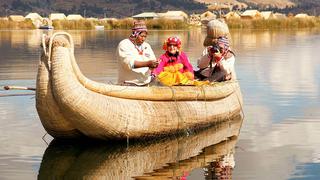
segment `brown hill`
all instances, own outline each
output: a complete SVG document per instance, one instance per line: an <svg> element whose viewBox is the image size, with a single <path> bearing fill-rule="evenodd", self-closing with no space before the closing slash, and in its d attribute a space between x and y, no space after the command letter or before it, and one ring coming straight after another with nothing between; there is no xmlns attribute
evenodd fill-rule
<svg viewBox="0 0 320 180"><path fill-rule="evenodd" d="M11 14L17 14L24 15L30 12L35 11L43 15L47 15L53 12L62 12L68 14L80 14L84 16L107 17L122 17L131 16L142 12L149 11L163 12L169 10L182 10L188 13L197 12L201 12L206 10L206 5L190 0L123 0L92 0L88 1L84 0L7 0L5 1L0 1L0 16Z"/></svg>
<svg viewBox="0 0 320 180"><path fill-rule="evenodd" d="M289 0L246 0L244 1L248 4L252 4L257 5L261 7L268 8L273 8L284 9L284 8L296 6L297 5Z"/></svg>
<svg viewBox="0 0 320 180"><path fill-rule="evenodd" d="M225 5L230 5L235 9L243 9L243 7L250 9L267 10L271 11L284 13L286 14L291 13L295 14L300 13L307 13L307 14L316 16L320 15L320 1L318 0L194 0L198 2L205 3L209 7L214 5L218 6L225 7Z"/></svg>
<svg viewBox="0 0 320 180"><path fill-rule="evenodd" d="M208 5L212 5L225 4L242 6L243 7L254 6L268 8L276 8L283 9L283 8L295 6L296 4L292 2L289 0L195 0L195 1L207 4Z"/></svg>
<svg viewBox="0 0 320 180"><path fill-rule="evenodd" d="M320 11L320 1L308 0L92 0L88 1L84 0L0 0L0 16L4 16L14 14L25 15L30 12L38 12L41 16L46 16L51 13L56 12L61 12L67 14L80 14L86 17L94 16L95 17L126 17L141 13L150 11L159 12L164 12L168 10L182 10L189 14L196 12L203 12L207 10L207 6L219 4L225 6L232 5L234 9L239 9L248 8L252 9L280 11L284 13L307 13L311 15L319 15Z"/></svg>

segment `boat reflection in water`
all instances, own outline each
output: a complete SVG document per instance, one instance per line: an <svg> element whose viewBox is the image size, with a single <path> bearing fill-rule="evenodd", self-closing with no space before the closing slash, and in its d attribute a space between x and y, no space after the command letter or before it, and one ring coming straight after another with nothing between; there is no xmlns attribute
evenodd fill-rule
<svg viewBox="0 0 320 180"><path fill-rule="evenodd" d="M150 141L150 140L133 141L126 142L112 141L112 142L88 140L79 142L73 142L53 140L45 152L43 158L37 179L132 179L142 179L165 178L182 179L191 174L192 171L199 168L203 168L203 178L210 179L231 178L234 162L233 155L235 146L242 122L242 117L238 116L223 123L222 122L204 130L168 137Z"/></svg>

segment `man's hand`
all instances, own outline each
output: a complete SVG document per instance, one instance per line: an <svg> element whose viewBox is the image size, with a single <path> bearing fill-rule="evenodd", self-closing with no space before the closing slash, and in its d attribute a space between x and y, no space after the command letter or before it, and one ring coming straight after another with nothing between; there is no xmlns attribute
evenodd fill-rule
<svg viewBox="0 0 320 180"><path fill-rule="evenodd" d="M150 60L149 62L149 66L147 67L151 68L155 68L159 65L159 61L155 60Z"/></svg>
<svg viewBox="0 0 320 180"><path fill-rule="evenodd" d="M135 61L134 64L134 68L139 68L143 67L156 68L158 66L159 62L156 60L151 60L147 61Z"/></svg>
<svg viewBox="0 0 320 180"><path fill-rule="evenodd" d="M224 78L226 80L231 80L232 76L231 77L231 73L227 74L226 74Z"/></svg>

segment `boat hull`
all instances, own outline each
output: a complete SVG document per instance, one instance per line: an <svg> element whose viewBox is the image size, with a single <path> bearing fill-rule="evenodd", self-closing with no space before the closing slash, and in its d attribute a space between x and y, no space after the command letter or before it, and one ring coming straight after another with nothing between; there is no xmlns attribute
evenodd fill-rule
<svg viewBox="0 0 320 180"><path fill-rule="evenodd" d="M210 86L194 87L190 86L178 87L132 87L120 86L95 82L88 79L82 74L76 63L73 52L72 41L66 42L65 38L56 38L57 43L53 42L52 52L50 57L43 55L40 61L37 82L37 88L36 105L38 113L43 125L50 135L54 137L61 138L75 137L83 135L95 138L106 139L138 138L156 136L178 132L190 128L199 128L211 125L221 121L227 120L240 113L242 106L242 98L239 85L236 81L220 83Z"/></svg>

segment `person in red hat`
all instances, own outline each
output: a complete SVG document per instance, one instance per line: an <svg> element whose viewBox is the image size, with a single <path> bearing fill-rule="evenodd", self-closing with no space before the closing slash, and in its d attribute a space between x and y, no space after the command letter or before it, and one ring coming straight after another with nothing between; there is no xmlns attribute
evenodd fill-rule
<svg viewBox="0 0 320 180"><path fill-rule="evenodd" d="M174 70L178 71L184 75L187 79L192 80L194 79L193 68L189 61L188 57L187 56L181 49L181 40L177 37L170 37L164 42L163 47L164 51L165 49L165 53L160 56L159 61L160 62L157 68L153 70L154 71L152 73L156 76L160 74L162 72L166 70L166 67L170 67L170 66L174 68ZM179 82L176 83L179 84Z"/></svg>
<svg viewBox="0 0 320 180"><path fill-rule="evenodd" d="M122 40L119 44L117 50L117 58L119 67L118 68L118 83L124 85L135 85L142 86L147 84L151 82L151 68L157 68L158 62L150 45L145 41L148 35L148 31L144 21L135 21L132 29L132 33L129 38Z"/></svg>

